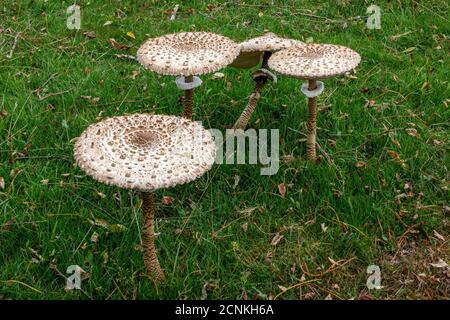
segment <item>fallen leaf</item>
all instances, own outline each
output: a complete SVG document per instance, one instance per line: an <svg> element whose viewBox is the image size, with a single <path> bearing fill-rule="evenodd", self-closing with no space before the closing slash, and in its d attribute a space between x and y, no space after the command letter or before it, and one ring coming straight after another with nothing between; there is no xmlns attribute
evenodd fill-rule
<svg viewBox="0 0 450 320"><path fill-rule="evenodd" d="M114 233L116 233L125 232L127 229L128 228L121 224L112 224L111 226L110 224L109 230Z"/></svg>
<svg viewBox="0 0 450 320"><path fill-rule="evenodd" d="M282 183L278 185L278 189L281 196L281 198L285 198L286 191L286 187L284 183Z"/></svg>
<svg viewBox="0 0 450 320"><path fill-rule="evenodd" d="M133 32L129 31L128 33L127 31L127 36L129 36L131 38L136 39L136 38Z"/></svg>
<svg viewBox="0 0 450 320"><path fill-rule="evenodd" d="M87 31L83 33L83 35L91 39L97 38L96 37L96 35L94 31Z"/></svg>
<svg viewBox="0 0 450 320"><path fill-rule="evenodd" d="M238 175L234 175L234 182L233 189L237 189L236 188L238 185L240 180L240 176Z"/></svg>
<svg viewBox="0 0 450 320"><path fill-rule="evenodd" d="M401 147L400 142L399 144L398 140L395 139L395 135L394 134L391 130L388 134L389 137L393 144L394 143L396 146Z"/></svg>
<svg viewBox="0 0 450 320"><path fill-rule="evenodd" d="M172 205L173 201L173 198L169 196L163 196L162 201L163 204L168 205Z"/></svg>
<svg viewBox="0 0 450 320"><path fill-rule="evenodd" d="M0 178L0 190L3 190L5 187L5 181L3 177L1 175Z"/></svg>
<svg viewBox="0 0 450 320"><path fill-rule="evenodd" d="M103 264L106 265L108 263L109 259L109 255L107 251L105 251L107 250L103 251L101 255L103 259Z"/></svg>
<svg viewBox="0 0 450 320"><path fill-rule="evenodd" d="M283 292L287 291L289 289L281 285L278 285L278 288Z"/></svg>
<svg viewBox="0 0 450 320"><path fill-rule="evenodd" d="M91 239L90 237L91 242L97 243L98 242L99 234L96 232L94 232L91 237Z"/></svg>
<svg viewBox="0 0 450 320"><path fill-rule="evenodd" d="M224 76L224 73L220 72L217 72L212 75L212 79L219 79L224 78L225 74Z"/></svg>
<svg viewBox="0 0 450 320"><path fill-rule="evenodd" d="M436 237L442 241L445 242L445 237L440 234L435 230L433 232Z"/></svg>
<svg viewBox="0 0 450 320"><path fill-rule="evenodd" d="M408 135L418 138L420 138L420 134L418 132L415 128L406 128L405 131L406 131Z"/></svg>
<svg viewBox="0 0 450 320"><path fill-rule="evenodd" d="M133 72L132 70L132 73L130 77L131 79L135 80L136 78L140 73L138 70L134 70Z"/></svg>
<svg viewBox="0 0 450 320"><path fill-rule="evenodd" d="M422 86L421 89L422 90L431 88L430 87L430 83L427 81L425 81Z"/></svg>
<svg viewBox="0 0 450 320"><path fill-rule="evenodd" d="M400 158L400 157L395 151L391 150L387 150L388 155L392 158L397 162L403 165L404 165L405 161Z"/></svg>
<svg viewBox="0 0 450 320"><path fill-rule="evenodd" d="M294 156L289 154L290 155L283 155L281 158L282 162L285 164L289 164L293 162L294 162L295 158Z"/></svg>
<svg viewBox="0 0 450 320"><path fill-rule="evenodd" d="M113 38L110 38L109 41L113 47L119 50L126 50L130 48L130 46L125 45L118 42Z"/></svg>
<svg viewBox="0 0 450 320"><path fill-rule="evenodd" d="M283 238L284 236L279 233L278 233L272 238L271 243L272 246L276 246Z"/></svg>
<svg viewBox="0 0 450 320"><path fill-rule="evenodd" d="M361 161L357 161L355 164L355 166L359 168L365 167L369 166L367 164L367 162Z"/></svg>
<svg viewBox="0 0 450 320"><path fill-rule="evenodd" d="M416 50L418 48L414 47L410 47L406 49L401 53L410 53Z"/></svg>
<svg viewBox="0 0 450 320"><path fill-rule="evenodd" d="M5 232L10 230L13 224L16 222L17 218L15 216L13 217L8 221L2 224L0 224L0 232L5 231Z"/></svg>
<svg viewBox="0 0 450 320"><path fill-rule="evenodd" d="M376 101L374 100L368 100L365 105L365 107L370 108L370 107L374 107L376 105Z"/></svg>
<svg viewBox="0 0 450 320"><path fill-rule="evenodd" d="M97 194L100 198L104 199L102 198L106 198L106 195L102 192L97 192Z"/></svg>
<svg viewBox="0 0 450 320"><path fill-rule="evenodd" d="M439 259L438 261L434 263L430 263L431 266L438 268L444 268L448 267L448 265L445 261L440 258Z"/></svg>
<svg viewBox="0 0 450 320"><path fill-rule="evenodd" d="M322 232L326 233L324 232L326 232L328 228L325 224L326 223L322 223L321 226L320 224Z"/></svg>
<svg viewBox="0 0 450 320"><path fill-rule="evenodd" d="M104 26L108 26L112 24L114 22L110 21L106 21L103 25Z"/></svg>

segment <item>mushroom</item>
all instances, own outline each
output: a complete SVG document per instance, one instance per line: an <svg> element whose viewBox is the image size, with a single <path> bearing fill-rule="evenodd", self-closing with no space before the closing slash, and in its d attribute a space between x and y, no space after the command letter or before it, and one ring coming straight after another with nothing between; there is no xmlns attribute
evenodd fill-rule
<svg viewBox="0 0 450 320"><path fill-rule="evenodd" d="M167 188L192 181L200 177L211 168L215 157L215 144L210 133L203 128L200 124L181 117L161 115L139 114L134 115L113 117L91 125L78 138L74 148L74 156L79 167L97 181L122 188L136 190L142 192L142 235L144 262L148 275L157 283L161 282L166 278L158 260L154 242L154 191L163 188Z"/></svg>
<svg viewBox="0 0 450 320"><path fill-rule="evenodd" d="M268 62L268 66L275 71L281 74L291 76L299 79L308 80L302 85L301 90L308 98L308 122L307 126L308 130L307 139L307 157L309 160L316 161L316 122L317 106L316 99L322 92L324 88L324 83L317 80L337 76L345 73L355 68L360 62L361 58L359 54L353 50L344 46L327 44L305 44L307 45L296 46L278 52L272 55Z"/></svg>
<svg viewBox="0 0 450 320"><path fill-rule="evenodd" d="M140 63L148 69L164 75L172 75L177 76L176 81L177 87L185 91L183 102L184 110L184 116L190 120L192 117L192 105L194 89L202 84L201 80L197 75L215 72L230 64L240 52L237 44L228 38L211 32L180 32L149 39L137 50L137 58Z"/></svg>
<svg viewBox="0 0 450 320"><path fill-rule="evenodd" d="M255 83L255 87L250 97L247 105L234 125L232 129L245 129L249 121L251 116L255 109L259 100L261 92L269 79L273 80L275 83L277 80L276 76L267 69L267 62L273 52L288 48L294 45L300 45L304 43L297 40L282 38L273 33L269 32L259 37L253 38L239 44L240 52L238 57L230 66L238 68L250 68L256 66L260 61L262 55L262 60L261 69L256 70L251 76Z"/></svg>

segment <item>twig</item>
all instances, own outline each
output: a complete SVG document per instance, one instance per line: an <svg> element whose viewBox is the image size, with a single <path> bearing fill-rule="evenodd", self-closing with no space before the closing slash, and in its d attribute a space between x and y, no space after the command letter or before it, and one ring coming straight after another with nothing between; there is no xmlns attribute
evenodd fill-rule
<svg viewBox="0 0 450 320"><path fill-rule="evenodd" d="M288 291L292 289L294 289L303 285L314 282L321 280L319 279L310 279L312 280L303 281L296 284L287 288L287 289L282 291L276 295L273 299L274 300L275 300L280 296Z"/></svg>
<svg viewBox="0 0 450 320"><path fill-rule="evenodd" d="M39 101L42 101L50 97L55 96L57 96L68 92L71 90L66 90L64 91L63 91L55 93L51 93L47 95L43 96L41 96L39 91L38 90L37 94Z"/></svg>
<svg viewBox="0 0 450 320"><path fill-rule="evenodd" d="M15 50L20 36L20 32L18 32L15 37L14 40L13 45L8 55L7 56L8 59L12 58L13 54Z"/></svg>
<svg viewBox="0 0 450 320"><path fill-rule="evenodd" d="M356 257L353 257L349 259L340 264L340 261L342 261L342 260L338 261L322 273L316 274L309 273L305 267L305 270L303 266L301 263L300 268L305 275L317 278L319 278L326 274L331 272L343 266L356 259Z"/></svg>

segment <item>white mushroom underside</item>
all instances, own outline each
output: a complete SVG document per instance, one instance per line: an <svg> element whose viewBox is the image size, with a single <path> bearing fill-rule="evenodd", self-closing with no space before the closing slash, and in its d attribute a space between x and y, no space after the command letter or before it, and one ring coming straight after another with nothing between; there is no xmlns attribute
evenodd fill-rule
<svg viewBox="0 0 450 320"><path fill-rule="evenodd" d="M192 181L199 177L211 168L214 161L216 148L211 134L198 123L183 118L172 116L141 114L109 118L88 127L77 140L75 147L75 158L80 168L95 179L106 184L114 185L124 188L145 191L153 191L157 189L170 187Z"/></svg>
<svg viewBox="0 0 450 320"><path fill-rule="evenodd" d="M231 63L239 53L238 45L227 37L208 32L181 32L150 39L145 42L139 49L137 53L137 58L140 63L147 68L160 74L169 75L179 75L183 76L198 75L216 72Z"/></svg>
<svg viewBox="0 0 450 320"><path fill-rule="evenodd" d="M322 79L340 75L353 69L359 64L361 59L359 54L351 49L343 46L326 44L307 44L300 46L296 46L274 53L270 58L268 62L268 67L281 74L287 75L302 79Z"/></svg>

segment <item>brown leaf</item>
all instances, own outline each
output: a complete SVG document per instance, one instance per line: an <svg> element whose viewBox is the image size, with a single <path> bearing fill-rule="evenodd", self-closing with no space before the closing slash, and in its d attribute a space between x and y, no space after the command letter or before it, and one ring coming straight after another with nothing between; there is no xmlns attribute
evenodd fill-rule
<svg viewBox="0 0 450 320"><path fill-rule="evenodd" d="M289 289L281 285L278 285L278 288L283 292L287 291Z"/></svg>
<svg viewBox="0 0 450 320"><path fill-rule="evenodd" d="M420 138L420 134L418 132L415 128L406 128L405 131L406 131L408 135L418 138Z"/></svg>
<svg viewBox="0 0 450 320"><path fill-rule="evenodd" d="M403 164L404 164L405 161L400 158L400 157L395 151L391 150L387 150L388 155L392 158L397 162Z"/></svg>
<svg viewBox="0 0 450 320"><path fill-rule="evenodd" d="M0 231L9 231L16 221L17 219L15 216L13 217L8 221L3 224L0 224Z"/></svg>
<svg viewBox="0 0 450 320"><path fill-rule="evenodd" d="M364 167L364 168L368 166L367 162L361 161L357 161L355 164L356 167L360 168Z"/></svg>
<svg viewBox="0 0 450 320"><path fill-rule="evenodd" d="M98 233L94 231L90 239L91 241L92 242L97 243L98 241L99 235Z"/></svg>
<svg viewBox="0 0 450 320"><path fill-rule="evenodd" d="M283 238L284 236L279 233L278 233L272 238L271 243L272 246L276 246Z"/></svg>
<svg viewBox="0 0 450 320"><path fill-rule="evenodd" d="M440 257L436 263L430 263L430 265L436 268L445 268L449 267L447 263L443 260Z"/></svg>
<svg viewBox="0 0 450 320"><path fill-rule="evenodd" d="M422 90L429 89L430 87L430 83L427 81L425 81L422 86L421 89Z"/></svg>
<svg viewBox="0 0 450 320"><path fill-rule="evenodd" d="M83 35L91 39L97 38L96 37L96 35L94 31L87 31L83 33Z"/></svg>
<svg viewBox="0 0 450 320"><path fill-rule="evenodd" d="M110 38L109 41L113 47L119 50L126 50L130 48L130 46L125 45L118 42L113 38Z"/></svg>
<svg viewBox="0 0 450 320"><path fill-rule="evenodd" d="M163 196L162 201L163 204L168 205L172 205L173 201L173 198L169 196Z"/></svg>
<svg viewBox="0 0 450 320"><path fill-rule="evenodd" d="M396 146L401 147L400 142L399 144L398 140L395 139L395 136L393 132L391 130L388 134L390 139Z"/></svg>
<svg viewBox="0 0 450 320"><path fill-rule="evenodd" d="M237 189L236 188L238 185L240 180L240 176L238 175L234 175L234 182L233 189Z"/></svg>
<svg viewBox="0 0 450 320"><path fill-rule="evenodd" d="M138 70L134 70L133 72L132 70L132 73L130 77L131 79L135 80L136 78L140 73Z"/></svg>
<svg viewBox="0 0 450 320"><path fill-rule="evenodd" d="M282 183L278 185L278 189L281 196L281 198L285 198L286 191L286 187L284 183Z"/></svg>
<svg viewBox="0 0 450 320"><path fill-rule="evenodd" d="M435 236L436 237L440 240L444 242L445 242L445 237L437 232L435 229L434 232L433 232Z"/></svg>
<svg viewBox="0 0 450 320"><path fill-rule="evenodd" d="M368 100L365 105L365 107L370 108L370 107L374 107L376 105L376 101L374 100Z"/></svg>

